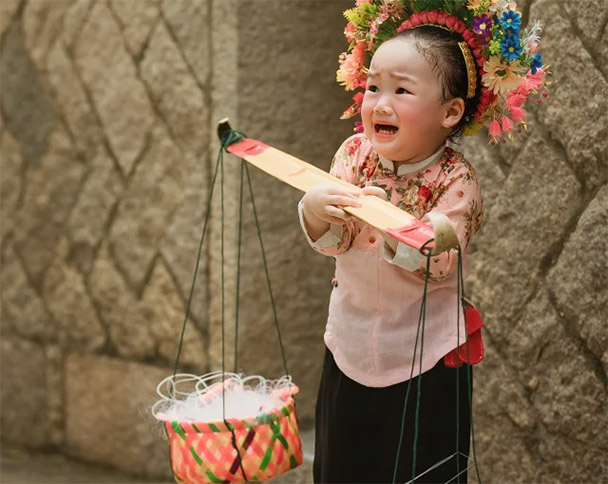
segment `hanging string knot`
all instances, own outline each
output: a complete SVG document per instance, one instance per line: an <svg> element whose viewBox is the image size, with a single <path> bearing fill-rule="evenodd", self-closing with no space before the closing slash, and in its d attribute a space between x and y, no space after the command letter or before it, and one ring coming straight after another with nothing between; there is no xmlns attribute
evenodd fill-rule
<svg viewBox="0 0 608 484"><path fill-rule="evenodd" d="M228 146L232 144L240 141L247 137L242 131L231 129L222 133L220 141L222 148L227 151Z"/></svg>

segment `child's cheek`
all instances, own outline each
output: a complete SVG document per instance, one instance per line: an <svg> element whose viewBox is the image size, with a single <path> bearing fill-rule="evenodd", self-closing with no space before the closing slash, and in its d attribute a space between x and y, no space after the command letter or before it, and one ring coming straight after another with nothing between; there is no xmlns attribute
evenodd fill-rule
<svg viewBox="0 0 608 484"><path fill-rule="evenodd" d="M369 101L369 97L367 101L365 96L362 103L361 113L361 117L363 124L364 131L367 137L369 138L373 131L371 116L373 111L373 104Z"/></svg>

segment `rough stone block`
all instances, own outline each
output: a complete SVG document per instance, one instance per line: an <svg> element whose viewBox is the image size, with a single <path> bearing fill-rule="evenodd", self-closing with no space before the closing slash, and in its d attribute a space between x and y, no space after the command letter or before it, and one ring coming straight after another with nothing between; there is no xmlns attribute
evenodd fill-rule
<svg viewBox="0 0 608 484"><path fill-rule="evenodd" d="M189 161L168 135L164 127L160 124L151 132L150 146L138 164L119 203L116 215L111 227L109 239L111 251L121 269L128 277L130 285L139 295L152 262L173 212L182 198L186 181L191 169Z"/></svg>
<svg viewBox="0 0 608 484"><path fill-rule="evenodd" d="M172 277L164 263L159 260L155 265L142 297L140 309L146 320L154 337L159 354L167 361L173 363L177 355L179 341L185 310L185 306L179 297ZM196 373L202 373L206 371L207 363L207 350L205 342L200 332L190 319L186 328L180 360L181 364L197 369Z"/></svg>
<svg viewBox="0 0 608 484"><path fill-rule="evenodd" d="M126 176L131 172L135 162L146 145L146 141L154 120L154 114L144 87L138 78L135 65L122 42L120 30L105 2L96 2L83 27L74 50L75 61L82 80L89 91L108 138L109 144Z"/></svg>
<svg viewBox="0 0 608 484"><path fill-rule="evenodd" d="M154 30L140 67L142 79L149 88L156 107L167 124L168 128L173 135L176 143L186 151L199 156L203 154L208 142L208 107L205 101L203 92L196 82L178 47L172 39L164 23L159 23ZM199 39L199 43L204 47L205 43Z"/></svg>
<svg viewBox="0 0 608 484"><path fill-rule="evenodd" d="M105 150L103 133L72 61L63 42L57 41L49 53L46 64L46 76L52 88L57 104L60 108L65 118L68 129L71 133L76 147L87 161L98 151Z"/></svg>
<svg viewBox="0 0 608 484"><path fill-rule="evenodd" d="M61 124L57 126L50 139L48 148L39 164L27 168L25 180L23 203L15 218L14 230L15 238L15 249L21 257L27 272L34 282L39 282L44 272L55 257L55 248L61 236L65 222L78 195L84 168L77 156L68 134Z"/></svg>
<svg viewBox="0 0 608 484"><path fill-rule="evenodd" d="M2 106L3 116L6 126L20 145L25 163L29 166L38 166L41 162L41 158L48 149L49 140L55 127L57 119L56 109L46 88L44 80L40 76L35 67L24 44L24 35L20 22L13 22L4 34L0 48L0 75L2 79Z"/></svg>
<svg viewBox="0 0 608 484"><path fill-rule="evenodd" d="M1 284L2 288L1 295L2 309L1 326L3 334L17 334L23 337L45 340L53 334L55 327L44 306L43 302L35 290L30 284L19 259L10 245L3 247L1 270Z"/></svg>
<svg viewBox="0 0 608 484"><path fill-rule="evenodd" d="M536 132L529 140L505 182L497 201L486 211L485 225L476 242L479 249L473 258L471 271L481 280L487 281L476 289L475 296L479 301L488 323L497 339L504 338L509 332L512 325L539 283L545 258L552 256L563 237L567 225L575 216L581 205L580 186L570 169L560 155Z"/></svg>
<svg viewBox="0 0 608 484"><path fill-rule="evenodd" d="M549 0L540 0L533 3L531 9L535 17L545 19L542 39L543 45L543 62L555 66L550 77L552 83L547 100L543 102L538 112L541 121L549 132L552 138L562 143L578 176L591 189L607 182L606 155L608 151L608 120L605 115L608 106L605 94L608 90L608 85L605 78L597 68L589 52L578 37L571 31L569 19L563 16L560 3ZM577 2L577 12L586 9L587 2ZM585 95L581 96L581 85L584 85Z"/></svg>
<svg viewBox="0 0 608 484"><path fill-rule="evenodd" d="M565 244L559 256L559 260L548 276L548 283L561 314L572 323L591 351L599 360L608 346L608 329L605 324L608 311L608 294L606 290L608 286L608 269L607 265L608 245L606 238L606 229L608 225L608 217L606 211L608 204L608 188L605 184L579 218L576 228Z"/></svg>
<svg viewBox="0 0 608 484"><path fill-rule="evenodd" d="M105 149L101 149L89 162L87 177L81 188L80 195L67 223L67 232L71 245L71 254L70 259L75 262L81 271L85 274L89 272L95 253L111 222L111 213L124 189L124 184L120 177L119 173Z"/></svg>
<svg viewBox="0 0 608 484"><path fill-rule="evenodd" d="M42 291L45 302L56 323L57 331L56 338L63 347L79 348L85 351L93 351L99 349L105 344L106 336L104 328L98 317L87 290L82 275L66 261L67 249L67 241L62 240L59 245L59 254L47 271L43 280Z"/></svg>
<svg viewBox="0 0 608 484"><path fill-rule="evenodd" d="M46 361L44 349L41 345L15 337L3 334L0 344L0 373L1 377L0 394L2 411L0 417L2 438L29 447L40 447L49 443L49 428L47 416L47 396L45 367Z"/></svg>
<svg viewBox="0 0 608 484"><path fill-rule="evenodd" d="M2 175L0 178L0 217L2 221L0 225L0 232L2 239L11 231L13 227L15 214L21 193L23 189L21 175L23 168L23 161L20 148L17 142L7 130L3 130L0 136L0 147L2 155L0 158L0 168Z"/></svg>
<svg viewBox="0 0 608 484"><path fill-rule="evenodd" d="M104 243L100 249L88 279L91 295L99 312L99 316L108 328L109 337L112 345L120 356L136 359L147 359L156 356L156 345L150 330L149 323L139 307L137 297L133 290L129 288L118 271L108 251L107 247Z"/></svg>
<svg viewBox="0 0 608 484"><path fill-rule="evenodd" d="M131 54L136 57L140 55L143 48L150 35L151 30L157 21L159 13L158 0L133 1L113 0L109 3L111 10L118 19L126 45Z"/></svg>
<svg viewBox="0 0 608 484"><path fill-rule="evenodd" d="M139 475L158 478L170 476L168 445L161 428L151 415L150 410L157 397L155 390L157 385L169 372L163 369L142 364L95 356L85 356L74 353L68 356L66 363L66 445L68 452L83 459L107 464Z"/></svg>
<svg viewBox="0 0 608 484"><path fill-rule="evenodd" d="M163 0L162 5L163 15L173 36L178 40L179 47L188 65L193 72L199 85L206 86L210 72L209 53L210 45L214 40L209 35L211 30L207 27L210 23L209 10L222 7L209 0ZM220 22L225 24L226 20L224 19Z"/></svg>
<svg viewBox="0 0 608 484"><path fill-rule="evenodd" d="M13 20L16 13L21 2L21 0L5 0L0 3L0 37Z"/></svg>
<svg viewBox="0 0 608 484"><path fill-rule="evenodd" d="M46 58L55 40L59 37L63 24L63 18L66 10L72 2L69 0L40 0L33 2L26 2L22 16L22 20L25 41L29 54L39 69L44 70Z"/></svg>

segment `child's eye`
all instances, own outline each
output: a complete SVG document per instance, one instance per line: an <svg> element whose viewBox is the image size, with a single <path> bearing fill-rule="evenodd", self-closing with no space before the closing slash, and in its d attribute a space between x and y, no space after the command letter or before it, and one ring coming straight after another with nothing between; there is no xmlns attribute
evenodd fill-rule
<svg viewBox="0 0 608 484"><path fill-rule="evenodd" d="M367 85L367 90L372 92L376 92L378 91L378 87L374 85L369 85L368 87Z"/></svg>
<svg viewBox="0 0 608 484"><path fill-rule="evenodd" d="M396 94L408 94L410 93L407 89L400 87L396 89Z"/></svg>

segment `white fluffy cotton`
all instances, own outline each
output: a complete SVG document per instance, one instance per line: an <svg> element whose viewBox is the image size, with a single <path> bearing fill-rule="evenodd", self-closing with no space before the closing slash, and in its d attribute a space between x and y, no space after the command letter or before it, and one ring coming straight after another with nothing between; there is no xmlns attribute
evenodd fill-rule
<svg viewBox="0 0 608 484"><path fill-rule="evenodd" d="M152 412L158 420L168 420L208 422L220 421L224 418L243 418L254 417L284 406L290 395L297 393L298 388L291 383L291 377L286 377L273 381L268 381L260 376L245 377L227 372L222 383L222 373L213 373L208 375L199 376L182 374L166 378L158 387L157 391L162 398L154 405ZM183 391L182 387L190 387Z"/></svg>

